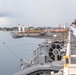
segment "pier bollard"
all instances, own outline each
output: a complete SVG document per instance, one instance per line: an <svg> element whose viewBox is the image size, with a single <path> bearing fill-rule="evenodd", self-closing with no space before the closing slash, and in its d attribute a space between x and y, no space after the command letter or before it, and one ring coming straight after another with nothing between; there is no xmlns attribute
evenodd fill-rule
<svg viewBox="0 0 76 75"><path fill-rule="evenodd" d="M50 75L54 75L54 70L53 72L52 70Z"/></svg>

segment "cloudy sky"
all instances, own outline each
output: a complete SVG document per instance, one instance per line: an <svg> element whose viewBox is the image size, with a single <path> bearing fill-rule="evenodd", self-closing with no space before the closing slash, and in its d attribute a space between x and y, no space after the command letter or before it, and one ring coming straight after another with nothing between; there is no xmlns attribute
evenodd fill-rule
<svg viewBox="0 0 76 75"><path fill-rule="evenodd" d="M11 26L9 27L17 26L18 24L25 25L27 27L32 26L36 27L43 26L41 27L48 26L58 26L60 24L65 24L67 21L68 25L68 27L70 23L76 19L76 0L0 0L0 27L7 27Z"/></svg>

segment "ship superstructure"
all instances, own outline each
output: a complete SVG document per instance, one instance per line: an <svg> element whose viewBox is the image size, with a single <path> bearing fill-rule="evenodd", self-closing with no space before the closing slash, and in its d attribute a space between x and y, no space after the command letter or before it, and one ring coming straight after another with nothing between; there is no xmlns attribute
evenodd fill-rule
<svg viewBox="0 0 76 75"><path fill-rule="evenodd" d="M64 57L66 54L67 44L67 40L66 39L68 38L67 34L68 36L68 32L65 36L62 34L61 35L57 34L60 36L57 36L50 40L50 39L45 41L41 44L39 44L39 47L35 50L33 51L34 57L28 62L27 62L23 59L19 60L21 61L21 71L18 72L13 75L50 75L51 71L54 71L55 73L59 71L64 67L64 63L65 59ZM63 39L59 38L61 37L65 38Z"/></svg>
<svg viewBox="0 0 76 75"><path fill-rule="evenodd" d="M76 60L76 51L75 53L76 43L76 38L73 34L73 30L71 31L70 27L68 32L60 33L55 34L54 32L53 37L53 39L48 39L43 42L41 43L43 44L39 44L39 47L35 50L33 52L34 57L28 62L24 60L26 59L22 59L20 60L21 62L21 70L18 72L12 75L76 75L76 63L73 61L76 61L75 58ZM74 52L71 51L73 51L74 49ZM34 37L36 37L35 35ZM42 37L44 37L43 35ZM38 36L37 38L39 38Z"/></svg>

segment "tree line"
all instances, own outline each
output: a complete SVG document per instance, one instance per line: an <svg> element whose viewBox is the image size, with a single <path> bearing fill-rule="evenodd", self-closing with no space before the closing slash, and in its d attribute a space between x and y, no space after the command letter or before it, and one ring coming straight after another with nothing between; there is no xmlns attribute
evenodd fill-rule
<svg viewBox="0 0 76 75"><path fill-rule="evenodd" d="M13 28L7 27L3 27L5 28L0 27L0 31L17 31L18 29L18 27L11 27Z"/></svg>

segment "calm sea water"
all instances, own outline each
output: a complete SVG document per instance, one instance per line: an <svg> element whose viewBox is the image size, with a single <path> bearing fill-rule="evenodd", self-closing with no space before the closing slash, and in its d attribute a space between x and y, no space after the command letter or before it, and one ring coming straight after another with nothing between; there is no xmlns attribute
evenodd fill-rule
<svg viewBox="0 0 76 75"><path fill-rule="evenodd" d="M8 47L13 51L21 58L23 58L27 60L28 61L32 58L33 54L33 50L37 48L38 47L38 43L39 45L43 40L44 39L30 38L26 38L14 39L11 37L9 32L0 32L0 75L11 75L16 72L20 70L20 60L9 50L8 49L3 43L4 41Z"/></svg>

